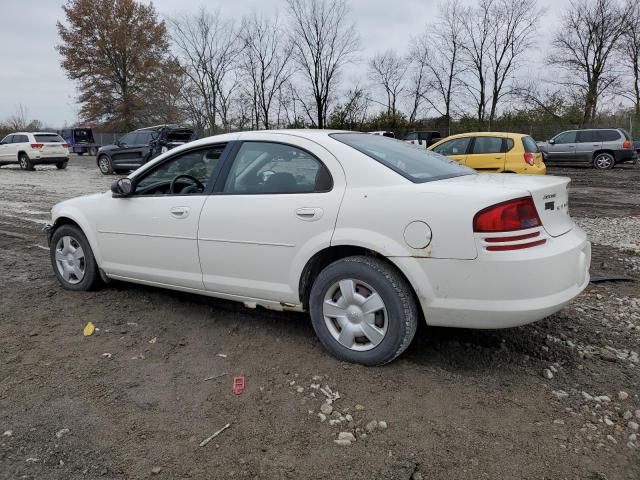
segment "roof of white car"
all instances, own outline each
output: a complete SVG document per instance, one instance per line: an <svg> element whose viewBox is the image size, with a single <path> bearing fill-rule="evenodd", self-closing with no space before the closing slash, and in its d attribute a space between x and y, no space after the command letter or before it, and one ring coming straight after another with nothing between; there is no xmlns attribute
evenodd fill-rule
<svg viewBox="0 0 640 480"><path fill-rule="evenodd" d="M38 135L42 134L51 135L57 135L57 133L55 132L14 132L10 134L12 135L25 134Z"/></svg>

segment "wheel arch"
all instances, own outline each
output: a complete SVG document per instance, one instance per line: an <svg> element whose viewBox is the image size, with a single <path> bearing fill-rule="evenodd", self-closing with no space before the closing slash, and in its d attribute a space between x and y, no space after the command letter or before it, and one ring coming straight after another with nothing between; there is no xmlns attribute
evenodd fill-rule
<svg viewBox="0 0 640 480"><path fill-rule="evenodd" d="M81 230L89 243L98 267L102 266L102 258L97 243L97 239L89 223L80 213L69 210L63 210L54 216L52 227L50 230L49 239L57 229L64 225L70 225L75 226Z"/></svg>
<svg viewBox="0 0 640 480"><path fill-rule="evenodd" d="M321 271L330 264L345 257L362 255L375 257L385 262L393 268L405 279L411 290L418 305L421 305L418 293L410 277L399 264L393 261L393 259L382 254L377 251L366 247L347 244L342 245L333 245L325 248L315 253L307 262L302 271L299 281L299 297L304 309L308 311L310 293L314 282ZM422 310L420 307L419 310L422 316Z"/></svg>
<svg viewBox="0 0 640 480"><path fill-rule="evenodd" d="M597 156L598 155L604 153L611 155L615 163L615 159L616 159L614 151L609 149L603 148L605 149L601 149L595 150L592 156L592 162Z"/></svg>

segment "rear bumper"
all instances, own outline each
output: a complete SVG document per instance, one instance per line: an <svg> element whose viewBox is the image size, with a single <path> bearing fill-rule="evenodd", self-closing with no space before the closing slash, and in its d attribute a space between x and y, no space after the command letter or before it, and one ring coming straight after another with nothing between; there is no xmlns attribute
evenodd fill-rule
<svg viewBox="0 0 640 480"><path fill-rule="evenodd" d="M578 295L588 285L591 249L585 233L576 226L571 231L559 237L549 237L546 244L524 250L481 254L474 260L394 258L394 262L405 272L416 289L427 323L436 326L491 329L519 326L540 320L556 312Z"/></svg>
<svg viewBox="0 0 640 480"><path fill-rule="evenodd" d="M619 150L614 152L616 163L620 163L631 162L635 163L637 161L638 155L635 150L630 149L628 150Z"/></svg>
<svg viewBox="0 0 640 480"><path fill-rule="evenodd" d="M30 158L31 163L35 165L38 164L53 164L65 162L69 161L69 156L64 156L60 155L54 156L47 156L43 155L41 156L35 156L34 158Z"/></svg>

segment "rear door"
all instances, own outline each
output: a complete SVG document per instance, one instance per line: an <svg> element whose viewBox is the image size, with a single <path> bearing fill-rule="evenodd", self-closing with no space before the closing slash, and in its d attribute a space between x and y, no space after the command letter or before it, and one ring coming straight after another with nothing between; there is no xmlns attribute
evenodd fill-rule
<svg viewBox="0 0 640 480"><path fill-rule="evenodd" d="M500 137L488 136L478 136L473 139L471 148L466 158L466 165L479 171L500 172L504 170L506 156L505 151L504 139Z"/></svg>
<svg viewBox="0 0 640 480"><path fill-rule="evenodd" d="M310 140L286 134L266 133L247 136L238 146L234 157L224 168L220 184L216 184L216 193L208 198L201 213L198 236L198 244L205 288L211 291L228 295L293 303L299 303L299 279L307 260L316 252L329 246L346 184L342 168L338 162L327 150Z"/></svg>
<svg viewBox="0 0 640 480"><path fill-rule="evenodd" d="M576 141L576 160L582 163L590 163L593 159L593 153L601 148L602 142L598 133L598 130L581 130L577 132Z"/></svg>
<svg viewBox="0 0 640 480"><path fill-rule="evenodd" d="M434 152L444 155L462 164L466 164L467 153L472 139L471 137L460 137L462 138L457 138L446 141L433 148Z"/></svg>

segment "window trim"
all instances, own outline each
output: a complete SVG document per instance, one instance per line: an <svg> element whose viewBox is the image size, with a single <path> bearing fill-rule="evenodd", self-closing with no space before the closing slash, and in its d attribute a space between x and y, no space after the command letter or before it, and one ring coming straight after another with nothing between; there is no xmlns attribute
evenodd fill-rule
<svg viewBox="0 0 640 480"><path fill-rule="evenodd" d="M227 160L227 157L234 141L227 142L218 142L191 148L177 152L150 168L133 177L132 180L134 191L128 198L146 198L169 197L180 197L207 196L212 194L223 166ZM140 179L149 175L162 166L180 156L186 155L195 152L209 149L221 145L225 146L218 162L212 172L204 191L196 195L191 193L181 194L183 193L167 194L151 194L147 195L143 194L139 195L135 193L138 183Z"/></svg>
<svg viewBox="0 0 640 480"><path fill-rule="evenodd" d="M221 169L220 175L217 178L213 187L212 195L216 195L237 196L242 195L246 196L267 195L301 195L329 193L333 191L335 184L331 171L323 161L319 159L317 155L314 154L305 148L294 144L282 141L270 140L242 140L234 141L234 148L230 150L224 164ZM331 181L331 186L328 190L304 192L267 193L224 192L224 187L238 153L244 143L265 143L281 145L298 149L307 154L318 162L326 169L329 174Z"/></svg>

